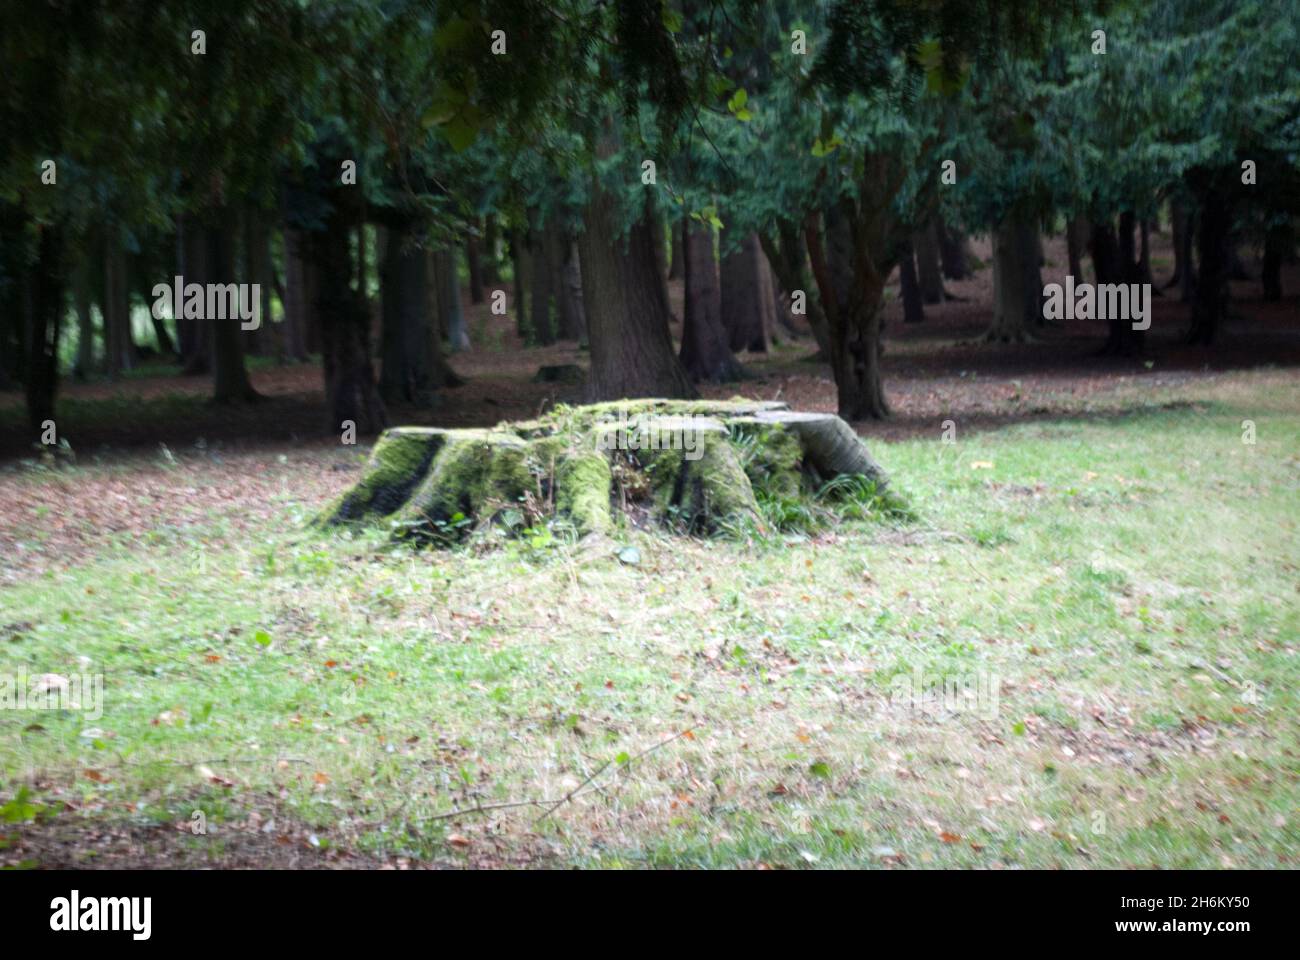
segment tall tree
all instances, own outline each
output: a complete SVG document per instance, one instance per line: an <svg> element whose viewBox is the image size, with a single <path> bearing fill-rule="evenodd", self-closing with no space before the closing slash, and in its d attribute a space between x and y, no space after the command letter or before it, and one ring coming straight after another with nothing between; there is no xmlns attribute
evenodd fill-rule
<svg viewBox="0 0 1300 960"><path fill-rule="evenodd" d="M714 254L714 241L712 227L707 221L686 216L682 219L679 234L683 257L684 304L682 342L680 356L682 364L692 380L720 382L739 379L743 372L728 346L726 333L721 317L721 295L718 270Z"/></svg>

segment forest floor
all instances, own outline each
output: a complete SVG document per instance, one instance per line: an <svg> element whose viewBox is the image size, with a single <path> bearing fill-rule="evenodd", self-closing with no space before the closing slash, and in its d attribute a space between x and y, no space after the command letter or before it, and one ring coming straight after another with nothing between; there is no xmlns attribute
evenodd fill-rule
<svg viewBox="0 0 1300 960"><path fill-rule="evenodd" d="M68 386L57 419L77 458L49 464L17 446L18 397L0 396L0 634L0 676L103 675L103 711L0 710L0 866L664 866L1293 867L1300 844L1298 649L1300 634L1300 332L1296 297L1268 306L1243 282L1222 343L1209 351L1179 346L1186 307L1158 300L1145 360L1100 359L1101 324L1044 328L1030 345L986 345L988 271L948 288L968 300L928 308L925 324L905 329L891 302L885 376L894 419L857 425L918 518L735 543L622 532L641 560L554 539L416 553L386 548L376 536L318 534L303 526L319 507L355 480L366 451L321 435L320 367L257 365L253 381L269 400L248 412L210 407L207 382L148 371L121 383ZM431 411L393 410L393 421L469 425L527 416L567 394L529 380L541 363L586 362L572 344L531 350L475 312L475 349L452 362L470 380ZM834 387L804 340L746 360L755 378L708 393L786 399L797 409L834 410ZM1044 280L1059 279L1061 250L1052 244ZM943 420L955 421L956 443L941 442ZM912 697L937 682L950 696Z"/></svg>

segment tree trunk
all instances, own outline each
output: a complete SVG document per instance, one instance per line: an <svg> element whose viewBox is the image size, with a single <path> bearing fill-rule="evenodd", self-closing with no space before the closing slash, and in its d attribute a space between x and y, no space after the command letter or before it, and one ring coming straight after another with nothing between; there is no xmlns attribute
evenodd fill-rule
<svg viewBox="0 0 1300 960"><path fill-rule="evenodd" d="M1192 310L1192 321L1188 336L1188 343L1210 346L1217 337L1229 295L1229 276L1231 268L1230 229L1232 225L1230 204L1226 195L1216 187L1210 186L1203 195L1197 233L1197 257L1200 269L1195 288Z"/></svg>
<svg viewBox="0 0 1300 960"><path fill-rule="evenodd" d="M188 376L208 374L210 367L210 335L202 319L184 317L183 305L173 303L173 310L176 321L183 373ZM206 284L209 278L209 255L207 232L195 216L188 215L182 218L178 230L180 237L180 258L179 271L186 285L191 283ZM104 312L106 345L110 338L107 311Z"/></svg>
<svg viewBox="0 0 1300 960"><path fill-rule="evenodd" d="M1108 218L1091 221L1089 247L1090 257L1093 262L1094 278L1097 285L1121 282L1121 273L1119 249L1114 227Z"/></svg>
<svg viewBox="0 0 1300 960"><path fill-rule="evenodd" d="M669 271L667 239L671 229L666 219L656 214L653 232L654 242L653 246L655 261L659 275L664 278L665 288L664 300L667 300L667 290L666 285Z"/></svg>
<svg viewBox="0 0 1300 960"><path fill-rule="evenodd" d="M924 318L923 303L917 273L912 244L910 239L899 247L899 262L900 296L903 304L904 322L909 324L922 322Z"/></svg>
<svg viewBox="0 0 1300 960"><path fill-rule="evenodd" d="M778 308L783 309L779 301L770 268L762 251L761 244L756 234L751 234L749 238L753 245L755 259L758 265L759 285L758 290L759 306L763 327L770 345L779 342L777 326L778 322Z"/></svg>
<svg viewBox="0 0 1300 960"><path fill-rule="evenodd" d="M1266 301L1277 301L1282 299L1283 293L1281 278L1281 265L1290 256L1294 243L1293 234L1289 220L1270 225L1265 232L1261 277L1263 296Z"/></svg>
<svg viewBox="0 0 1300 960"><path fill-rule="evenodd" d="M213 402L224 404L248 403L261 399L249 381L244 362L239 316L224 319L207 316L203 322L211 331L214 380ZM214 212L212 224L208 229L209 247L209 282L225 285L237 283L236 258L236 226L233 210L222 209Z"/></svg>
<svg viewBox="0 0 1300 960"><path fill-rule="evenodd" d="M91 285L91 267L88 258L83 256L73 271L73 296L78 319L78 344L77 359L74 369L75 376L82 381L89 379L95 370L95 331L92 312Z"/></svg>
<svg viewBox="0 0 1300 960"><path fill-rule="evenodd" d="M959 231L950 227L940 218L936 217L935 221L937 229L942 275L953 280L962 280L970 276L969 255L969 239Z"/></svg>
<svg viewBox="0 0 1300 960"><path fill-rule="evenodd" d="M1138 282L1152 285L1153 294L1156 290L1152 274L1150 254L1150 242L1151 220L1141 220L1140 225L1140 242L1138 262Z"/></svg>
<svg viewBox="0 0 1300 960"><path fill-rule="evenodd" d="M848 199L826 208L826 242L823 246L815 214L804 224L809 257L827 317L832 371L836 382L838 414L846 420L883 419L889 415L881 373L881 312L884 278L871 256L872 242L883 242L884 228L877 224L873 235L868 235L868 225L861 222Z"/></svg>
<svg viewBox="0 0 1300 960"><path fill-rule="evenodd" d="M1029 327L1042 322L1042 289L1037 247L1037 232L1032 222L1020 214L1009 214L993 233L994 297L993 321L985 338L990 341L1023 342L1029 339Z"/></svg>
<svg viewBox="0 0 1300 960"><path fill-rule="evenodd" d="M484 227L480 262L482 283L485 288L498 284L500 280L499 259L499 228L497 216L494 212L484 217Z"/></svg>
<svg viewBox="0 0 1300 960"><path fill-rule="evenodd" d="M543 226L535 208L530 213L530 236L533 240L530 324L533 343L546 346L556 342L551 305L553 290L552 254L550 233L552 229L550 225Z"/></svg>
<svg viewBox="0 0 1300 960"><path fill-rule="evenodd" d="M1179 287L1181 302L1191 303L1194 294L1196 273L1193 260L1193 251L1195 235L1195 217L1192 205L1185 201L1172 201L1171 206L1171 224L1175 265L1174 273L1165 288Z"/></svg>
<svg viewBox="0 0 1300 960"><path fill-rule="evenodd" d="M158 344L159 354L164 357L174 357L176 353L172 339L166 325L166 318L154 316L152 308L151 284L148 288L141 286L140 293L145 304L150 307L150 320Z"/></svg>
<svg viewBox="0 0 1300 960"><path fill-rule="evenodd" d="M719 278L714 256L714 243L712 227L684 215L679 233L683 256L684 301L682 342L680 356L682 364L693 381L725 382L739 379L744 372L728 347L726 333L721 323Z"/></svg>
<svg viewBox="0 0 1300 960"><path fill-rule="evenodd" d="M1087 226L1086 221L1081 216L1067 220L1066 225L1066 234L1069 275L1073 277L1078 284L1084 282L1082 259L1086 243L1086 234Z"/></svg>
<svg viewBox="0 0 1300 960"><path fill-rule="evenodd" d="M571 236L557 227L558 254L560 258L556 275L560 339L575 340L585 345L586 329L580 271L576 244Z"/></svg>
<svg viewBox="0 0 1300 960"><path fill-rule="evenodd" d="M1181 261L1179 282L1180 302L1191 303L1194 299L1197 280L1197 273L1194 255L1195 233L1198 216L1194 208L1187 208L1182 235L1179 239L1178 246Z"/></svg>
<svg viewBox="0 0 1300 960"><path fill-rule="evenodd" d="M579 239L580 264L591 359L587 388L590 401L640 397L694 398L697 394L673 349L666 304L661 301L662 276L658 274L653 252L653 220L643 215L624 243L617 234L614 198L593 179L584 215L585 228ZM613 146L606 138L599 147L603 156L613 152Z"/></svg>
<svg viewBox="0 0 1300 960"><path fill-rule="evenodd" d="M484 289L482 268L480 258L480 242L477 234L471 231L465 242L465 252L469 277L471 302L476 305L484 303Z"/></svg>
<svg viewBox="0 0 1300 960"><path fill-rule="evenodd" d="M143 302L149 309L149 314L160 354L165 357L179 357L176 346L167 328L165 317L154 316L152 292L153 288L152 277L144 271L144 260L137 260L138 268L133 274L137 285L137 291ZM171 282L171 276L160 275L156 278L159 282L164 281Z"/></svg>
<svg viewBox="0 0 1300 960"><path fill-rule="evenodd" d="M913 241L916 262L917 278L923 302L927 304L939 304L945 300L940 261L940 248L935 221L931 217L915 232Z"/></svg>
<svg viewBox="0 0 1300 960"><path fill-rule="evenodd" d="M335 187L326 198L332 203L323 229L305 236L308 258L313 266L316 279L315 312L319 316L326 399L329 413L328 430L340 431L345 421L353 421L359 433L373 433L387 426L387 414L375 382L370 356L369 336L370 320L368 310L352 286L352 258L349 246L349 229L356 216L348 190ZM337 169L338 164L324 164L325 169Z"/></svg>
<svg viewBox="0 0 1300 960"><path fill-rule="evenodd" d="M265 276L260 261L259 244L265 241L264 231L260 223L257 210L251 205L246 205L241 212L240 223L241 240L239 252L241 256L237 274L243 282L258 285L259 291L257 308L261 323L256 329L240 332L243 354L258 357L266 352L270 336L270 278Z"/></svg>
<svg viewBox="0 0 1300 960"><path fill-rule="evenodd" d="M273 323L273 306L272 293L276 286L275 270L271 246L270 227L265 215L261 211L249 209L248 218L248 233L246 239L246 274L250 282L260 284L261 327L256 331L256 344L262 355L280 355L282 351L278 343L281 331L278 324Z"/></svg>
<svg viewBox="0 0 1300 960"><path fill-rule="evenodd" d="M445 335L452 353L470 349L470 343L462 304L457 270L456 251L453 246L434 253L435 278L437 285L438 306L440 314L439 326Z"/></svg>
<svg viewBox="0 0 1300 960"><path fill-rule="evenodd" d="M513 270L514 304L517 334L525 344L532 342L527 305L532 276L532 259L525 230L514 224L510 234L510 248Z"/></svg>
<svg viewBox="0 0 1300 960"><path fill-rule="evenodd" d="M285 227L283 233L285 256L284 357L291 362L305 362L308 358L306 335L315 303L311 294L311 277L312 265L308 255L309 237L305 231L295 227Z"/></svg>
<svg viewBox="0 0 1300 960"><path fill-rule="evenodd" d="M647 275L647 280L652 276L656 283L657 288L654 292L655 299L660 305L670 324L676 323L679 319L672 311L668 288L668 274L667 251L665 245L665 228L666 218L659 213L652 202L647 199L646 206L649 228L645 243L648 250L651 255L654 271L652 275ZM670 326L670 340L672 335Z"/></svg>
<svg viewBox="0 0 1300 960"><path fill-rule="evenodd" d="M1114 281L1123 284L1141 283L1140 264L1137 258L1134 237L1136 219L1133 211L1123 211L1120 216L1116 258L1119 277ZM1132 317L1108 317L1108 337L1102 353L1115 356L1134 357L1141 355L1143 348L1143 332L1132 329Z"/></svg>
<svg viewBox="0 0 1300 960"><path fill-rule="evenodd" d="M829 358L830 350L826 315L821 304L819 292L807 273L805 244L800 236L798 226L792 221L782 218L777 225L777 241L765 234L759 237L770 266L784 290L792 297L797 290L802 292L807 321L818 346L819 353L823 359Z"/></svg>
<svg viewBox="0 0 1300 960"><path fill-rule="evenodd" d="M729 347L733 351L767 352L770 345L770 332L775 319L772 297L764 294L763 271L767 268L762 256L760 241L755 233L743 238L739 247L722 258L720 274L722 324L727 334Z"/></svg>
<svg viewBox="0 0 1300 960"><path fill-rule="evenodd" d="M413 238L419 231L419 221L393 219L388 222L380 267L382 364L379 391L386 404L403 403L426 405L431 401L432 376L428 366L429 314L429 260L426 250L414 243Z"/></svg>
<svg viewBox="0 0 1300 960"><path fill-rule="evenodd" d="M670 263L668 273L668 280L678 280L683 278L684 262L683 254L684 246L680 230L674 230L670 220L667 224L667 234L670 247Z"/></svg>
<svg viewBox="0 0 1300 960"><path fill-rule="evenodd" d="M64 240L61 227L53 225L40 226L37 260L28 276L29 292L27 299L29 306L28 335L26 339L26 361L23 379L29 426L35 438L40 436L44 421L53 419L58 377L58 348L65 290Z"/></svg>
<svg viewBox="0 0 1300 960"><path fill-rule="evenodd" d="M110 379L117 379L123 371L134 368L135 352L130 327L130 300L127 282L127 267L126 254L119 237L111 229L105 241L103 310L105 329L107 372Z"/></svg>

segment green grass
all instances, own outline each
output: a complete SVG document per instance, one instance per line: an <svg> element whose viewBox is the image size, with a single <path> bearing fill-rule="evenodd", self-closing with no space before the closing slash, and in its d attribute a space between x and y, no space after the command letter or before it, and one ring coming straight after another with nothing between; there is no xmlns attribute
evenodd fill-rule
<svg viewBox="0 0 1300 960"><path fill-rule="evenodd" d="M853 523L812 535L709 542L630 532L615 539L639 547L639 564L561 538L413 553L366 538L308 532L303 508L288 502L262 536L212 548L219 532L159 527L81 565L0 589L0 667L11 672L105 674L105 715L0 711L0 802L19 833L44 819L82 829L119 821L172 824L203 810L213 835L175 838L221 859L222 828L268 807L319 832L324 842L391 859L612 866L1278 867L1292 863L1297 846L1296 717L1300 487L1300 401L1289 381L1218 384L1213 402L1110 419L1035 422L944 444L935 439L871 445L916 516ZM996 698L942 712L896 702L890 693L919 670L925 678L995 678ZM453 808L565 798L554 810L526 804L437 820ZM1259 442L1242 444L1240 422L1254 419Z"/></svg>

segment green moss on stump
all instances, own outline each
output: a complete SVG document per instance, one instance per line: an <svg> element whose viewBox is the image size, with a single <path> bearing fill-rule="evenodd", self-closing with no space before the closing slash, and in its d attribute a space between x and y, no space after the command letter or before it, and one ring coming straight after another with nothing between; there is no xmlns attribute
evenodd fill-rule
<svg viewBox="0 0 1300 960"><path fill-rule="evenodd" d="M550 516L565 519L581 534L606 533L617 523L657 522L681 530L711 534L763 523L762 503L790 503L815 496L828 479L859 475L881 490L886 478L848 425L830 414L795 414L779 402L731 401L680 401L649 399L557 408L542 418L471 430L403 427L386 431L377 442L362 479L321 515L323 523L388 522L395 536L442 541L471 527L490 523L509 508L521 508L530 520Z"/></svg>
<svg viewBox="0 0 1300 960"><path fill-rule="evenodd" d="M556 471L556 506L559 513L570 518L582 534L607 532L611 526L612 516L610 491L613 484L609 460L600 452L583 452L560 461Z"/></svg>
<svg viewBox="0 0 1300 960"><path fill-rule="evenodd" d="M336 500L321 518L327 523L340 523L374 517L385 517L402 507L428 471L429 466L445 442L449 431L433 428L406 427L385 431L372 449L362 480Z"/></svg>

